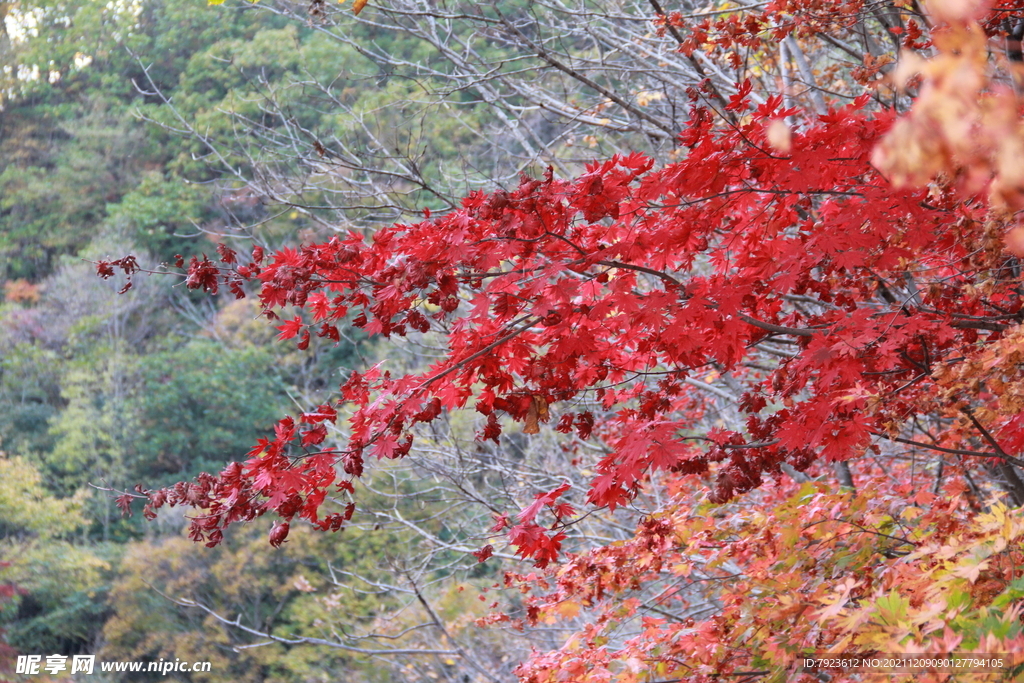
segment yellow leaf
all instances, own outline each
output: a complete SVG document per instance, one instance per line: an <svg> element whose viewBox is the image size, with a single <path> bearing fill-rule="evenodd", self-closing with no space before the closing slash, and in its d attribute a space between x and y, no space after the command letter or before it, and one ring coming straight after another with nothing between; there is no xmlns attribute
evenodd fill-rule
<svg viewBox="0 0 1024 683"><path fill-rule="evenodd" d="M921 515L923 511L919 507L909 506L900 513L900 518L904 520L910 520L915 519Z"/></svg>
<svg viewBox="0 0 1024 683"><path fill-rule="evenodd" d="M560 603L555 607L555 611L561 616L565 618L572 618L578 615L580 610L580 606L578 602L566 600Z"/></svg>
<svg viewBox="0 0 1024 683"><path fill-rule="evenodd" d="M353 14L358 15L367 4L368 0L355 0L353 7Z"/></svg>
<svg viewBox="0 0 1024 683"><path fill-rule="evenodd" d="M677 575L685 577L689 577L692 572L693 568L692 563L686 562L677 564L672 567L672 572Z"/></svg>

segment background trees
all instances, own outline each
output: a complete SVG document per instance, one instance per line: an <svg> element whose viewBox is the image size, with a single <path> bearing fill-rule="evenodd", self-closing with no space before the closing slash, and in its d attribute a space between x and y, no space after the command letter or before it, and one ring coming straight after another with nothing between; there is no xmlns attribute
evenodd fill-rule
<svg viewBox="0 0 1024 683"><path fill-rule="evenodd" d="M11 156L10 251L24 261L8 273L2 400L17 408L3 430L66 497L85 481L183 473L255 443L245 463L150 496L150 502L199 504L191 535L217 548L191 557L164 534L184 520L163 511L143 541L133 522L116 522L92 495L81 534L115 561L90 575L92 613L118 612L72 645L137 658L188 650L215 658L237 679L328 677L344 666L366 677L479 680L526 680L694 680L754 670L789 681L803 649L1015 652L1019 647L1019 519L991 499L1000 490L1019 505L1019 271L1013 249L1018 127L1010 45L1019 9L1001 4L983 16L967 3L774 3L753 7L639 4L397 4L351 11L323 4L230 8L224 34L213 32L214 13L143 5L130 31L100 12L105 39L132 51L67 70L36 41L9 41L23 73L8 84L8 108L26 117L41 103L57 102L68 145L49 157ZM114 248L131 240L170 264L181 252L189 288L254 294L282 337L301 348L268 352L245 303L208 302L136 276L132 298L113 299L126 280L101 290L60 254L83 253L87 233L105 274ZM116 172L125 159L73 161L106 149L90 142L72 84L132 75L105 111L137 109L151 123L137 171ZM32 174L82 179L93 164L111 193L82 219L48 201ZM17 226L34 211L47 226L81 220L91 231L48 246L18 240ZM156 619L137 589L157 557L160 589L184 608ZM89 26L93 10L42 12L40 27ZM271 529L224 530L268 511L283 518ZM8 619L13 633L36 617L30 593ZM103 122L120 139L143 127L118 115ZM350 546L310 533L305 524L345 530ZM267 423L287 399L299 405L295 421ZM891 76L899 48L918 52L924 66L907 57ZM278 550L255 551L257 533L268 533ZM20 151L36 144L20 133L3 139ZM480 631L470 621L478 616L502 631Z"/></svg>

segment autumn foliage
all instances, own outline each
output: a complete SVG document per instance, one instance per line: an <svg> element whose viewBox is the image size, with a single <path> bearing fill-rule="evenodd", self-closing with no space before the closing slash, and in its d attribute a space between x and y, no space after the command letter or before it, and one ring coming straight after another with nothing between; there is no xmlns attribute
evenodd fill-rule
<svg viewBox="0 0 1024 683"><path fill-rule="evenodd" d="M191 538L215 546L229 525L271 512L280 518L269 541L280 546L296 522L336 531L354 514L358 500L339 510L326 506L326 497L356 492L355 482L375 460L401 458L416 448L417 428L448 411L472 411L479 417L478 439L499 442L510 427L536 434L545 423L574 442L601 444L584 505L614 512L654 486L665 503L639 520L631 541L567 556L561 550L576 510L569 485L538 493L532 505L499 517L495 529L538 569L505 580L528 595L528 621L578 624L562 649L538 654L519 669L524 681L718 680L723 673L797 680L801 652L1020 653L1024 484L1016 467L1024 465L1024 344L1019 209L1024 208L1024 139L1015 84L1018 66L990 55L1017 8L935 0L898 32L907 53L879 86L850 102L813 114L778 95L757 96L749 80L721 104L709 81L696 87L678 161L659 167L640 153L592 164L577 178L526 177L512 190L468 195L459 210L364 236L354 231L314 245L241 255L222 245L217 261L204 256L180 263L191 289L257 291L266 316L298 347L339 340L342 324L385 338L427 335L443 340L447 355L420 373L392 375L386 362L347 377L338 396L280 424L239 463L167 490L145 491L147 516L165 504L196 507ZM671 14L654 16L661 30L689 30L681 50L717 56L739 44L763 46L854 25L863 3L804 0L689 23ZM709 399L720 377L739 387L741 427L716 422ZM878 106L873 91L906 88L917 98L908 112ZM348 415L347 444L329 447L339 415ZM832 463L853 463L853 480L835 484ZM866 60L862 80L881 78L885 61ZM101 275L136 267L123 260L99 265ZM627 640L615 635L625 621L639 625Z"/></svg>

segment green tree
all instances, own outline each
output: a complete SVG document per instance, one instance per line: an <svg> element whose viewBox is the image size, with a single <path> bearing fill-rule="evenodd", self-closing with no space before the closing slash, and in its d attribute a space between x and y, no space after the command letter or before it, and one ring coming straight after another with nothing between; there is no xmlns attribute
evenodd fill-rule
<svg viewBox="0 0 1024 683"><path fill-rule="evenodd" d="M128 476L128 457L133 441L138 416L130 401L130 393L134 379L134 359L121 348L116 347L89 362L74 364L63 377L62 395L68 405L55 417L51 431L56 440L53 450L44 456L52 486L67 492L88 485L108 488L124 484ZM124 524L107 495L94 497L95 504L91 505L92 515L100 527L103 541L110 540L113 525L123 528Z"/></svg>
<svg viewBox="0 0 1024 683"><path fill-rule="evenodd" d="M345 533L345 541L299 529L283 548L267 553L265 525L254 524L215 549L196 554L193 544L180 534L131 544L110 593L112 616L104 626L105 645L99 654L103 658L154 661L160 658L213 662L211 673L186 675L182 680L254 683L264 681L287 683L346 680L385 682L387 678L373 673L379 667L372 659L310 642L295 648L272 638L329 638L339 623L345 628L357 623L369 624L399 603L391 596L377 594L371 589L360 594L332 584L329 576L354 572L383 579L388 572L380 567L380 560L399 539L389 531ZM255 635L226 623L235 619L272 637ZM182 523L181 515L167 515L157 521L161 525Z"/></svg>
<svg viewBox="0 0 1024 683"><path fill-rule="evenodd" d="M28 652L59 652L68 654L87 650L93 646L106 613L105 582L109 575L109 551L99 551L73 543L71 538L88 524L83 509L88 497L84 489L69 497L58 498L49 493L44 485L42 473L26 459L0 454L0 583L13 583L22 591L0 610L0 623L6 625L8 642L16 649Z"/></svg>
<svg viewBox="0 0 1024 683"><path fill-rule="evenodd" d="M227 37L248 39L274 18L244 11L220 18L200 4L156 1L104 4L77 1L69 3L44 0L38 3L7 2L0 5L0 26L11 28L0 33L0 52L6 55L0 75L0 267L0 279L25 277L37 282L57 268L61 255L76 254L112 221L133 231L135 240L165 260L176 251L166 243L177 241L182 251L186 242L174 235L196 234L193 221L208 221L214 210L210 191L188 186L164 168L168 161L189 153L189 145L149 127L135 115L148 100L140 89L157 87L171 97L194 54ZM153 176L166 178L166 185L153 186ZM210 180L209 173L195 180Z"/></svg>
<svg viewBox="0 0 1024 683"><path fill-rule="evenodd" d="M275 369L275 359L268 350L253 348L228 348L214 341L200 338L192 340L179 348L143 356L139 362L139 373L132 399L138 422L131 439L133 445L128 471L132 483L174 480L203 471L218 471L229 461L248 451L257 437L272 426L285 404L282 382Z"/></svg>
<svg viewBox="0 0 1024 683"><path fill-rule="evenodd" d="M59 410L60 398L60 358L54 350L28 343L6 345L0 352L0 446L13 452L38 453L50 450L54 442L49 430L49 422ZM4 322L10 322L10 317L32 318L31 312L20 309L0 315Z"/></svg>

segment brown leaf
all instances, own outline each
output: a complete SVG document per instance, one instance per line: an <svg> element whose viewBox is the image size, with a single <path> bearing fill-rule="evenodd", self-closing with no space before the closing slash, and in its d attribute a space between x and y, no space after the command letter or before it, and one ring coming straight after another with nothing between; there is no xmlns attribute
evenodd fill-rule
<svg viewBox="0 0 1024 683"><path fill-rule="evenodd" d="M527 434L535 434L539 433L539 422L542 421L546 422L549 418L549 413L547 401L543 397L535 395L531 397L531 403L526 418L526 423L523 432Z"/></svg>
<svg viewBox="0 0 1024 683"><path fill-rule="evenodd" d="M353 14L358 15L367 4L368 0L355 0L353 7Z"/></svg>
<svg viewBox="0 0 1024 683"><path fill-rule="evenodd" d="M529 434L535 434L539 433L538 412L536 397L532 397L531 404L526 416L525 425L522 433Z"/></svg>

